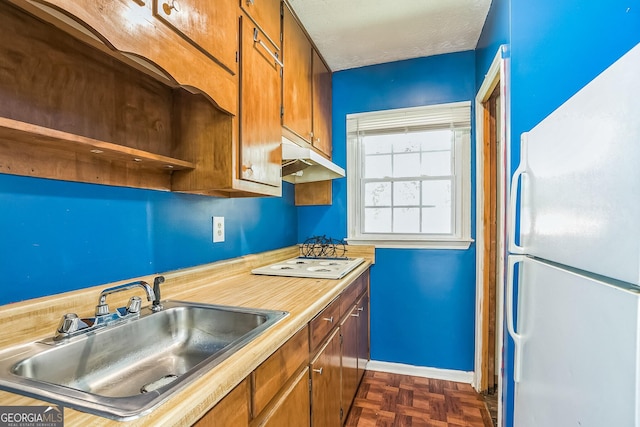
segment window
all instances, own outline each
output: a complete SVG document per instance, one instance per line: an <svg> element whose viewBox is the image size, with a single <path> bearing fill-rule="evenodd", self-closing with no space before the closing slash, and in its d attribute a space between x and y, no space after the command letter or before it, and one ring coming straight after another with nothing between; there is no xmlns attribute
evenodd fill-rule
<svg viewBox="0 0 640 427"><path fill-rule="evenodd" d="M432 106L347 115L348 213L349 242L374 244L379 247L404 247L467 248L471 242L470 230L470 101Z"/></svg>

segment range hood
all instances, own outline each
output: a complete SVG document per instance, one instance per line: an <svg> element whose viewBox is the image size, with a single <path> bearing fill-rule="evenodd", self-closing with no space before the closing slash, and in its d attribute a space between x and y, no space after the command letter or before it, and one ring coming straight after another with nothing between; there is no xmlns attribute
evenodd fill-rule
<svg viewBox="0 0 640 427"><path fill-rule="evenodd" d="M311 149L299 146L283 137L282 144L282 179L293 184L328 180L345 177L345 170L317 153Z"/></svg>

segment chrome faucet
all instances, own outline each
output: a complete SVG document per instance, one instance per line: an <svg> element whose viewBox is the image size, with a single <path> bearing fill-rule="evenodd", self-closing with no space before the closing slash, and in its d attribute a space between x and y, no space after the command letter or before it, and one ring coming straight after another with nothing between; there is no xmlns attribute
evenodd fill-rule
<svg viewBox="0 0 640 427"><path fill-rule="evenodd" d="M145 290L148 301L155 301L156 297L154 291L148 283L143 281L136 281L105 289L101 292L98 304L96 307L95 314L98 317L110 314L108 304L106 304L106 297L109 295L114 293L132 289L139 286ZM139 300L135 300L133 296L129 301L127 312L132 312L128 309L136 309L135 312L138 312L140 307Z"/></svg>
<svg viewBox="0 0 640 427"><path fill-rule="evenodd" d="M154 313L163 309L160 303L160 289L159 285L164 282L164 276L157 276L154 280L154 289L146 281L136 281L108 288L101 292L95 310L95 317L81 319L74 313L68 313L63 316L56 330L53 342L59 342L66 338L82 334L103 326L128 319L139 315L141 308L141 298L137 296L131 297L126 307L117 308L114 312L110 312L108 304L106 302L106 297L111 294L132 289L139 287L145 290L147 300L153 302L150 308Z"/></svg>

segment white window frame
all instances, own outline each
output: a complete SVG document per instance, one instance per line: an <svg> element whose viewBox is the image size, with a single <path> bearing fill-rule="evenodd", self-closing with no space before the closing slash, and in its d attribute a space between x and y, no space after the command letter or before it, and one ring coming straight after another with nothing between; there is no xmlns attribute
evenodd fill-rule
<svg viewBox="0 0 640 427"><path fill-rule="evenodd" d="M347 198L348 234L347 241L352 244L369 244L384 248L468 249L473 240L471 236L471 131L470 127L471 101L354 114L347 115ZM453 209L454 233L447 234L363 233L362 226L364 215L364 202L362 178L364 171L364 151L359 125L367 127L374 127L378 130L383 129L398 129L398 125L409 130L454 128L469 131L469 136L465 138L456 138L453 149L454 167L454 205Z"/></svg>

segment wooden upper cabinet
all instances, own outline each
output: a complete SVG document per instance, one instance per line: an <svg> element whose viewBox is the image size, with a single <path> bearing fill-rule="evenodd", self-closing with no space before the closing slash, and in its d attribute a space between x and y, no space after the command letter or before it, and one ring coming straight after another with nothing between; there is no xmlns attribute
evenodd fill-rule
<svg viewBox="0 0 640 427"><path fill-rule="evenodd" d="M218 62L230 71L235 74L237 68L236 57L238 42L238 34L237 7L234 0L201 1L197 0L153 0L154 15L167 24L188 41L212 59ZM141 0L135 0L138 4Z"/></svg>
<svg viewBox="0 0 640 427"><path fill-rule="evenodd" d="M332 85L331 72L322 60L316 50L313 49L312 63L313 67L312 95L313 103L312 115L313 119L312 130L313 130L312 145L328 157L331 158L332 154L332 128L331 124L332 116L331 112L332 106Z"/></svg>
<svg viewBox="0 0 640 427"><path fill-rule="evenodd" d="M284 130L283 134L296 142L301 141L310 145L326 157L331 158L332 151L331 120L332 97L331 92L331 72L313 47L306 34L289 9L284 6L283 15L283 51L285 66L283 77L283 114L282 121Z"/></svg>
<svg viewBox="0 0 640 427"><path fill-rule="evenodd" d="M239 134L240 156L240 179L281 188L281 144L280 99L281 85L279 60L275 56L275 48L265 37L263 32L251 21L242 16L241 21L241 32L242 42L241 46L240 87L240 123Z"/></svg>
<svg viewBox="0 0 640 427"><path fill-rule="evenodd" d="M240 0L240 7L245 13L263 32L268 40L275 46L277 50L280 50L281 42L280 33L281 35L281 5L280 0Z"/></svg>
<svg viewBox="0 0 640 427"><path fill-rule="evenodd" d="M27 0L9 0L14 4L98 50L106 53L172 87L181 86L202 92L221 109L233 115L237 114L238 100L238 81L235 75L235 53L237 49L237 5L231 0L223 0L231 6L216 12L216 17L224 22L226 30L224 48L226 53L204 53L214 41L206 42L206 35L198 35L172 11L170 22L163 18L165 25L160 20L160 16L154 13L154 5L162 9L163 0L41 0L34 2ZM177 0L179 10L186 11L191 4L205 5L221 3L190 0Z"/></svg>
<svg viewBox="0 0 640 427"><path fill-rule="evenodd" d="M285 64L283 75L283 112L282 123L285 128L304 140L310 142L312 133L312 103L311 80L312 76L311 61L311 45L304 32L288 8L284 6L283 13L283 52Z"/></svg>

